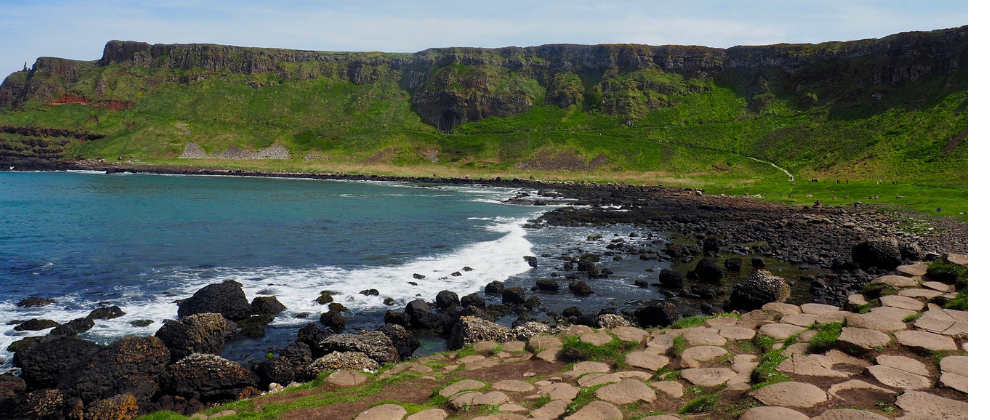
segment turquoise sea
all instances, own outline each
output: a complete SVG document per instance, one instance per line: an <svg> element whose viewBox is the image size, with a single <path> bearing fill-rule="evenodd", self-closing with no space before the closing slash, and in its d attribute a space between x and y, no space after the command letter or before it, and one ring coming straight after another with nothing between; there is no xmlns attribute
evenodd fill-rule
<svg viewBox="0 0 990 420"><path fill-rule="evenodd" d="M1 172L0 177L0 350L0 371L11 369L7 345L25 336L48 332L14 332L15 321L42 318L63 322L82 317L101 305L119 305L127 315L113 320L101 320L81 337L105 343L127 335L154 335L164 320L177 318L176 302L208 284L231 279L242 283L248 299L272 294L289 308L269 328L266 338L234 342L225 351L225 356L242 360L288 344L301 324L316 322L326 307L314 301L323 289L337 292L336 300L348 306L349 328L370 328L381 323L385 298L395 299L398 311L417 296L431 301L440 290L452 290L460 296L480 291L493 279L529 288L536 278L553 275L560 261L543 257L605 249L606 241L586 242L587 235L628 236L629 228L586 228L524 229L523 224L551 208L501 204L519 189L428 184L334 181L266 178L48 172ZM655 279L642 269L660 265L656 262L595 283L596 295L581 300L566 292L540 297L554 311L577 304L594 307L619 306L645 296L631 284L636 278ZM15 303L28 296L52 297L57 303L39 308L18 308ZM522 257L541 254L540 268L532 269ZM359 291L375 287L379 296L364 296ZM146 328L131 325L138 320L153 320Z"/></svg>

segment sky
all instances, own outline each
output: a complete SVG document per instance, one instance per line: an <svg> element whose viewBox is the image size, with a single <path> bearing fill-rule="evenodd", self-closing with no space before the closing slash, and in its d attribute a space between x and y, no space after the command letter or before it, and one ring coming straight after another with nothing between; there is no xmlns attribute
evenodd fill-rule
<svg viewBox="0 0 990 420"><path fill-rule="evenodd" d="M85 60L100 59L105 42L116 39L160 43L204 43L326 51L366 51L413 52L433 47L459 46L482 47L530 46L554 43L590 44L621 43L696 45L720 47L782 43L813 43L883 37L894 33L955 27L969 24L967 1L863 0L664 1L504 0L453 0L404 2L393 0L334 1L290 0L271 2L252 0L170 0L148 1L124 0L0 0L0 77L31 65L39 55Z"/></svg>

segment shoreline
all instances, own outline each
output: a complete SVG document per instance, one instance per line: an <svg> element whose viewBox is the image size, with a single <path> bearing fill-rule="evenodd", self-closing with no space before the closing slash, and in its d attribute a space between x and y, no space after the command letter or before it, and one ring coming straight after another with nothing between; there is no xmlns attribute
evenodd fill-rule
<svg viewBox="0 0 990 420"><path fill-rule="evenodd" d="M803 277L788 275L787 280L792 283L820 282L814 302L844 306L838 302L853 292L858 292L866 282L886 273L882 270L869 270L855 274L844 266L852 245L864 239L892 236L922 243L924 251L934 254L949 252L966 254L968 238L963 222L948 223L950 229L931 235L900 235L897 223L887 214L868 209L790 207L742 197L708 196L695 189L609 184L492 179L404 177L186 167L153 166L94 163L55 170L84 170L111 173L269 177L321 180L409 182L527 188L541 190L534 196L517 196L506 201L515 204L540 205L566 198L570 204L580 204L582 208L564 207L546 212L524 227L534 229L573 226L631 226L668 235L666 248L652 247L646 242L626 238L597 256L603 258L621 256L627 260L666 261L680 270L693 268L700 259L715 258L721 263L730 258L742 257L749 267L751 257L766 257L797 266ZM448 323L465 314L446 311L438 294L435 306L431 295L417 308L386 312L385 322L389 321L389 312L393 312L392 323L408 326L410 331L426 329L437 331L438 324L430 326L416 317L447 317ZM662 300L687 303L712 302L701 310L705 313L721 313L726 290L719 291L689 278L682 290L660 290ZM547 314L554 322L577 325L598 324L601 315L611 315L632 320L634 312L578 306L578 314ZM533 266L567 261L578 263L583 257L580 252L563 251L533 257ZM507 309L497 309L504 316L515 312L521 321L538 306L522 299L509 305L503 292L499 292ZM588 279L593 289L595 285L589 270L564 270L568 280ZM318 346L331 332L309 330L307 347ZM944 239L957 234L961 226L963 234L954 242ZM708 239L714 239L714 253L708 252ZM604 261L591 267L615 267ZM276 352L282 355L295 344ZM463 296L458 303L466 309ZM583 242L573 244L580 251ZM303 339L305 327L297 334ZM705 297L709 290L715 295ZM618 258L613 264L623 264Z"/></svg>

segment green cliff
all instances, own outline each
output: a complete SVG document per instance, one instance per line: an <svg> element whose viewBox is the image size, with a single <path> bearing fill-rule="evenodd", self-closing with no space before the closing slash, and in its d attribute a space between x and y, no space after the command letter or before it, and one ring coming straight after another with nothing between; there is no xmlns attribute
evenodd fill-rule
<svg viewBox="0 0 990 420"><path fill-rule="evenodd" d="M455 168L490 171L592 170L602 172L629 171L674 174L696 173L748 177L763 176L748 156L772 162L802 177L891 177L965 182L967 170L968 27L926 32L914 32L861 41L718 48L687 46L609 45L546 45L534 47L430 49L412 54L315 52L196 44L166 45L111 40L97 62L40 57L29 70L12 73L0 87L0 161L12 164L38 159L120 159L169 164L190 163L183 158L281 158L279 168L310 168L314 165L380 165L419 168Z"/></svg>

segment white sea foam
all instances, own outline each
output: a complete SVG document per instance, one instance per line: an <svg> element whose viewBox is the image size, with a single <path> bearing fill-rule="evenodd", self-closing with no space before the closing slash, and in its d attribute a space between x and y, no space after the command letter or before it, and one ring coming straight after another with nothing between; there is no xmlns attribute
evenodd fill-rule
<svg viewBox="0 0 990 420"><path fill-rule="evenodd" d="M400 265L346 270L331 265L306 268L265 267L257 268L183 268L153 272L146 275L148 282L165 282L171 294L152 296L138 287L117 289L122 297L113 301L127 314L113 320L96 320L94 327L81 336L100 343L107 343L125 336L143 336L155 334L165 320L177 318L176 300L187 298L206 285L232 279L240 282L249 301L258 296L274 295L288 308L272 324L278 326L291 326L316 321L326 307L314 301L323 289L336 292L335 301L343 304L353 312L385 310L384 298L393 298L396 302L393 308L401 311L406 302L421 298L431 301L441 290L450 290L461 296L479 291L491 280L503 280L531 269L522 256L531 255L533 245L526 238L526 232L522 227L526 218L495 217L486 229L504 234L497 239L468 245L451 252L418 258ZM56 298L58 303L38 308L18 308L11 303L0 303L0 372L12 370L12 354L5 349L12 343L24 337L44 335L51 330L18 332L7 322L34 318L55 320L60 323L87 316L97 305L72 294ZM360 291L373 288L379 290L379 296L363 296ZM132 326L131 321L152 320L152 324L145 327ZM311 315L301 319L295 316L305 312ZM415 279L412 274L422 274L424 279Z"/></svg>

